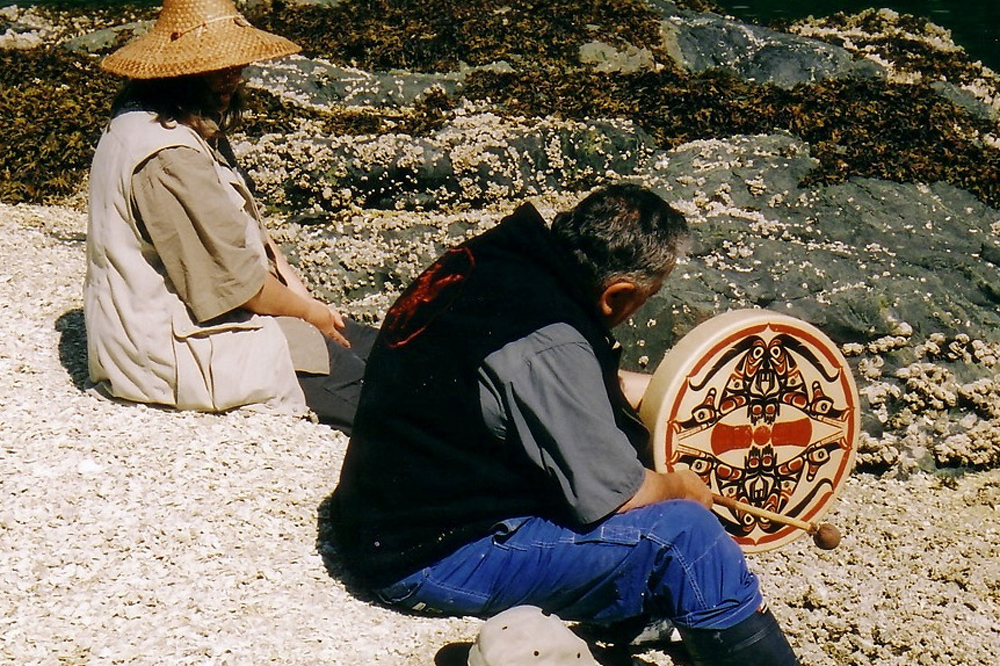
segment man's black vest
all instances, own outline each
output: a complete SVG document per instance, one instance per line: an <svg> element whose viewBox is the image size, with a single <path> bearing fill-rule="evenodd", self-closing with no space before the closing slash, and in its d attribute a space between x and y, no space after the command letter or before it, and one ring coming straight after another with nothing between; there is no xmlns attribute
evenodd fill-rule
<svg viewBox="0 0 1000 666"><path fill-rule="evenodd" d="M535 514L566 525L572 525L557 485L527 459L518 442L503 441L488 430L481 413L477 372L489 354L552 323L569 323L590 343L600 364L619 428L628 436L644 465L652 466L647 433L622 394L617 374L620 353L596 310L596 297L569 254L560 247L533 206L525 203L493 229L448 252L416 279L389 311L368 362L353 434L335 494L335 527L338 545L349 571L372 587L383 587L487 534L499 520Z"/></svg>

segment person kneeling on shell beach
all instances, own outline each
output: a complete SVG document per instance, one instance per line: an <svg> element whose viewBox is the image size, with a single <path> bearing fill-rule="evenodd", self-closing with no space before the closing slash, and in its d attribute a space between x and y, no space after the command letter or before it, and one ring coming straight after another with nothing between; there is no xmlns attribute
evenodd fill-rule
<svg viewBox="0 0 1000 666"><path fill-rule="evenodd" d="M250 63L290 55L300 50L294 42L252 27L229 0L166 0L152 30L105 58L101 68L128 79L113 105L112 119L99 141L92 165L84 306L91 380L115 398L215 413L243 406L282 413L306 414L311 409L321 421L350 432L366 360L376 330L350 321L311 296L265 228L247 176L240 171L224 131L238 121L243 102L241 90L243 68Z"/></svg>
<svg viewBox="0 0 1000 666"><path fill-rule="evenodd" d="M369 359L354 430L328 513L337 550L347 571L385 603L412 611L489 617L522 605L590 626L626 645L651 629L673 623L696 665L790 666L798 662L773 615L766 609L758 584L741 551L711 511L711 491L691 469L654 473L650 437L634 409L643 388L626 390L619 370L620 348L610 333L661 288L689 234L683 216L650 190L631 185L614 185L596 191L548 225L531 204L523 204L491 230L449 251L415 280L388 312Z"/></svg>

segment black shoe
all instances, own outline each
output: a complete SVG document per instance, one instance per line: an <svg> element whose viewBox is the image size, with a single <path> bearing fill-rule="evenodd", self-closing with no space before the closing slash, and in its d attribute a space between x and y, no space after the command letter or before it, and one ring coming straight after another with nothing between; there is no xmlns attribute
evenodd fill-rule
<svg viewBox="0 0 1000 666"><path fill-rule="evenodd" d="M730 628L719 630L697 629L678 627L683 642L692 659L693 666L798 666L799 663L776 620L768 609L753 613L749 618Z"/></svg>

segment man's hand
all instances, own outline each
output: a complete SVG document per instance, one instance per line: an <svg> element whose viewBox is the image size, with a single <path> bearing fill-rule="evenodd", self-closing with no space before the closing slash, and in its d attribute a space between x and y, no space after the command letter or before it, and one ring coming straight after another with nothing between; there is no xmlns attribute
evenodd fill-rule
<svg viewBox="0 0 1000 666"><path fill-rule="evenodd" d="M701 479L698 475L689 469L685 468L670 472L662 475L673 488L670 492L673 499L689 499L700 503L710 510L713 505L712 494L710 489Z"/></svg>
<svg viewBox="0 0 1000 666"><path fill-rule="evenodd" d="M632 509L671 499L687 499L695 501L711 510L713 504L711 491L697 475L689 469L680 469L672 472L660 473L647 470L642 484L634 496L619 508L619 513Z"/></svg>

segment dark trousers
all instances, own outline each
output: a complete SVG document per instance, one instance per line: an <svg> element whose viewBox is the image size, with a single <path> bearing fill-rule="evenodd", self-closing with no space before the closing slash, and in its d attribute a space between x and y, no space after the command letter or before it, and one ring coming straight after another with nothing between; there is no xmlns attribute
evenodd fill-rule
<svg viewBox="0 0 1000 666"><path fill-rule="evenodd" d="M298 380L303 391L307 405L318 417L321 422L338 429L349 435L352 429L363 379L367 359L378 333L378 329L346 319L344 334L351 344L351 348L346 348L330 339L326 339L330 362L330 375L319 375L298 373Z"/></svg>

